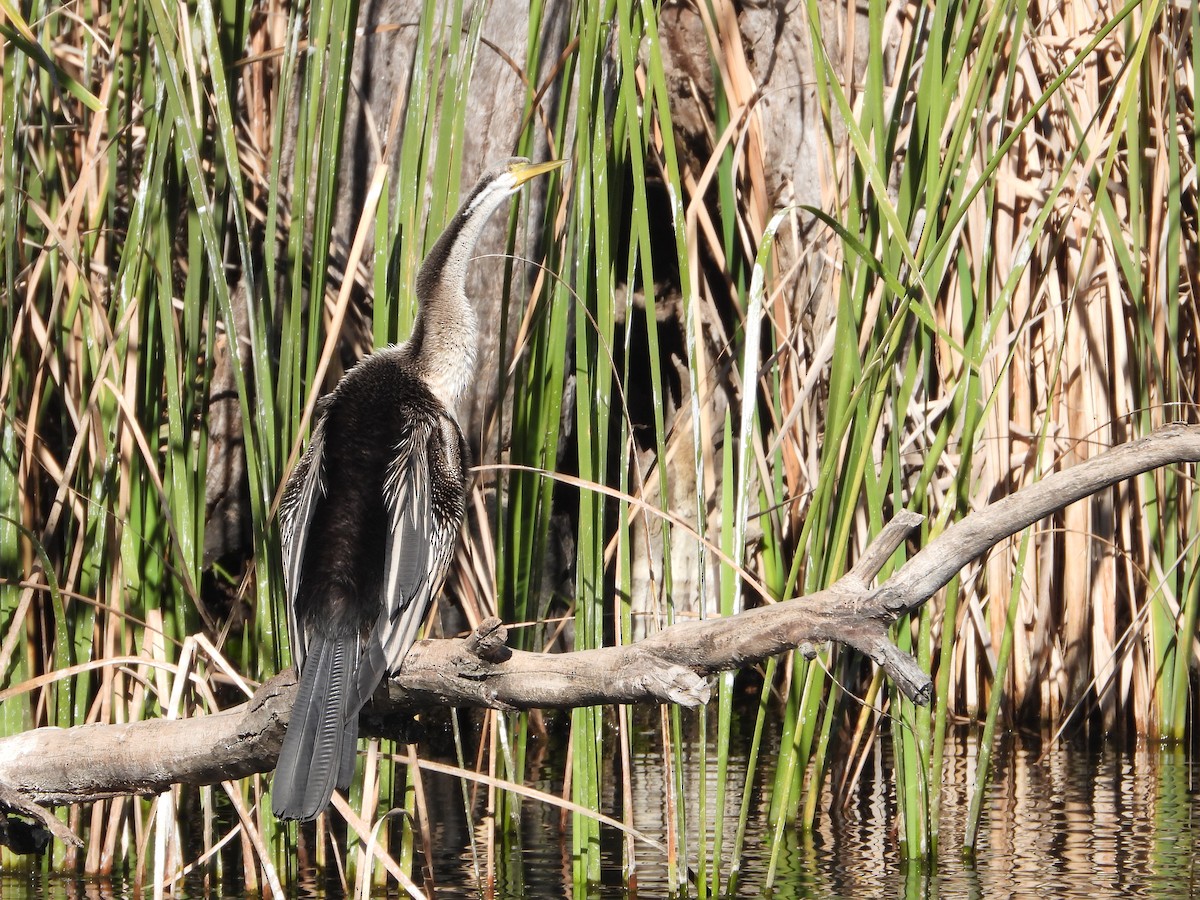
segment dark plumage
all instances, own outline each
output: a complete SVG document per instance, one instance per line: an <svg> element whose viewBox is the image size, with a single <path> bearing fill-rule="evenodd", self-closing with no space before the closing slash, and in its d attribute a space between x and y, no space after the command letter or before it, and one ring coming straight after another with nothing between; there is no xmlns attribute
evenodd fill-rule
<svg viewBox="0 0 1200 900"><path fill-rule="evenodd" d="M290 639L299 674L298 691L272 785L273 811L279 818L308 820L323 811L336 787L345 789L353 776L359 712L386 674L397 672L443 582L464 514L468 479L466 446L456 418L457 402L473 375L477 323L463 289L469 256L489 216L528 179L561 165L514 159L482 176L428 256L417 278L418 314L410 340L364 357L322 402L307 450L287 483L280 510Z"/></svg>

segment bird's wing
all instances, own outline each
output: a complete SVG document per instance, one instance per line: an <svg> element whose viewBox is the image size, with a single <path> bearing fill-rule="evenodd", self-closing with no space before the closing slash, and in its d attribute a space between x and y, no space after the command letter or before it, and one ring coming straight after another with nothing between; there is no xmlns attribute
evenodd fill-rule
<svg viewBox="0 0 1200 900"><path fill-rule="evenodd" d="M384 487L389 524L386 545L380 616L367 639L358 674L357 692L348 707L348 715L355 715L389 671L394 671L416 639L435 595L442 583L458 529L444 527L433 504L433 474L431 470L431 453L446 459L445 441L453 439L453 459L458 459L460 437L451 422L416 417L397 446L394 461L389 468Z"/></svg>
<svg viewBox="0 0 1200 900"><path fill-rule="evenodd" d="M280 504L279 516L280 520L289 634L294 662L298 669L302 668L308 642L297 620L296 604L309 528L319 499L324 496L324 416L313 429L308 448L290 477Z"/></svg>

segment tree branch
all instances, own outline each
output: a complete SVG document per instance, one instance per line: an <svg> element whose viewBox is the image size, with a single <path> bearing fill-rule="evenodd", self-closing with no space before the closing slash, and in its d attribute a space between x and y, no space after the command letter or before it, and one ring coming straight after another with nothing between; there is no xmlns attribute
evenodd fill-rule
<svg viewBox="0 0 1200 900"><path fill-rule="evenodd" d="M929 676L891 642L887 628L900 615L918 609L961 568L1000 541L1066 505L1122 480L1170 463L1200 461L1200 428L1175 424L1047 477L1015 494L967 515L913 556L880 587L869 585L902 541L923 521L921 516L903 511L890 522L849 572L827 590L724 618L682 622L634 645L556 654L525 653L506 648L504 625L490 619L466 639L420 641L407 656L401 672L365 711L365 727L387 722L397 709L449 705L517 709L645 702L699 705L709 700L708 675L740 668L788 650L836 640L870 656L911 700L926 704L932 695ZM231 710L190 719L38 729L0 740L0 796L53 805L91 801L120 794L154 794L175 783L210 784L273 769L296 689L294 675L287 671L266 682L249 702Z"/></svg>
<svg viewBox="0 0 1200 900"><path fill-rule="evenodd" d="M911 558L878 590L875 599L896 616L916 608L947 582L965 565L1004 539L1068 505L1124 480L1165 465L1200 461L1200 426L1173 424L1159 428L1146 437L1122 444L1070 468L1052 473L1013 494L972 512L950 527Z"/></svg>

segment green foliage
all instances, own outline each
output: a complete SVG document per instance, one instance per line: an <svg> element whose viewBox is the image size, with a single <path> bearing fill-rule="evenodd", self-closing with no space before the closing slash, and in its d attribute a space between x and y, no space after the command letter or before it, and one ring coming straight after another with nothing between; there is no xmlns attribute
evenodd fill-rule
<svg viewBox="0 0 1200 900"><path fill-rule="evenodd" d="M473 619L492 612L515 624L513 644L538 651L567 631L578 649L631 641L685 616L722 616L829 586L900 507L926 514L925 541L978 504L1167 420L1196 421L1196 173L1197 9L1130 0L1080 40L1068 25L1079 10L965 0L910 8L872 0L857 18L866 63L849 73L825 4L804 4L819 114L821 204L777 212L761 186L782 148L766 146L752 68L731 6L697 6L713 86L699 147L679 145L663 7L617 0L531 7L511 153L565 156L572 164L549 182L541 221L514 207L506 249L538 265L505 264L497 341L499 414L479 472L478 516L456 594ZM413 287L421 261L476 173L464 170L489 5L427 2L406 29L406 85L376 117L364 205L354 222L339 222L359 4L136 0L111 7L0 6L0 192L0 722L6 735L37 725L130 720L235 703L219 670L256 682L288 664L275 516L278 490L302 449L317 401L353 354L406 336L415 314ZM629 710L573 710L568 747L572 882L581 896L600 881L605 804L620 808L625 873L660 865L678 891L735 895L759 780L771 783L768 887L834 796L852 792L858 765L882 731L891 737L902 846L914 861L937 854L948 721L956 714L985 719L972 817L977 824L995 729L1021 715L1042 730L1091 728L1181 740L1195 724L1193 649L1200 607L1193 477L1172 470L1149 474L1005 543L894 632L936 681L933 709L915 709L857 657L834 647L766 663L757 700L738 713L733 674L718 678L712 709L663 711L652 735L636 733ZM289 878L294 838L271 818L263 779L112 807L83 827L89 850L53 863L96 872L105 849L137 837L136 872L187 862L165 855L181 831L207 848L244 828L241 878L248 888ZM518 880L522 818L540 717L488 715L476 749L453 721L464 777L488 770L492 874ZM410 869L427 819L419 778L388 745L371 742L350 799L363 840L393 803L410 812L394 855ZM242 459L247 548L224 559L206 557L216 469ZM649 744L661 756L664 847L648 851L636 835L630 758ZM367 886L394 863L383 827L380 849L352 841L344 877ZM728 750L738 727L753 734L740 792ZM479 784L463 785L463 815L477 821ZM208 811L200 825L176 813L190 802ZM781 723L779 753L765 752L775 719ZM566 555L570 578L548 570Z"/></svg>

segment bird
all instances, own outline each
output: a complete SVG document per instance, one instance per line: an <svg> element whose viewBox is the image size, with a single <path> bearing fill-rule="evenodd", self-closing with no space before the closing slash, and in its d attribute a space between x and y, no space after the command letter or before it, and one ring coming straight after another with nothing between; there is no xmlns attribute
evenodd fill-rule
<svg viewBox="0 0 1200 900"><path fill-rule="evenodd" d="M477 319L464 288L471 253L491 215L527 182L564 164L562 159L538 163L514 157L482 174L423 262L414 285L418 308L411 334L403 343L388 345L362 357L318 404L308 446L286 483L279 512L289 637L299 682L271 788L273 815L284 820L310 821L326 808L335 789L349 788L356 758L359 712L385 677L398 672L442 586L465 513L469 473L468 451L457 415L458 403L475 374Z"/></svg>

